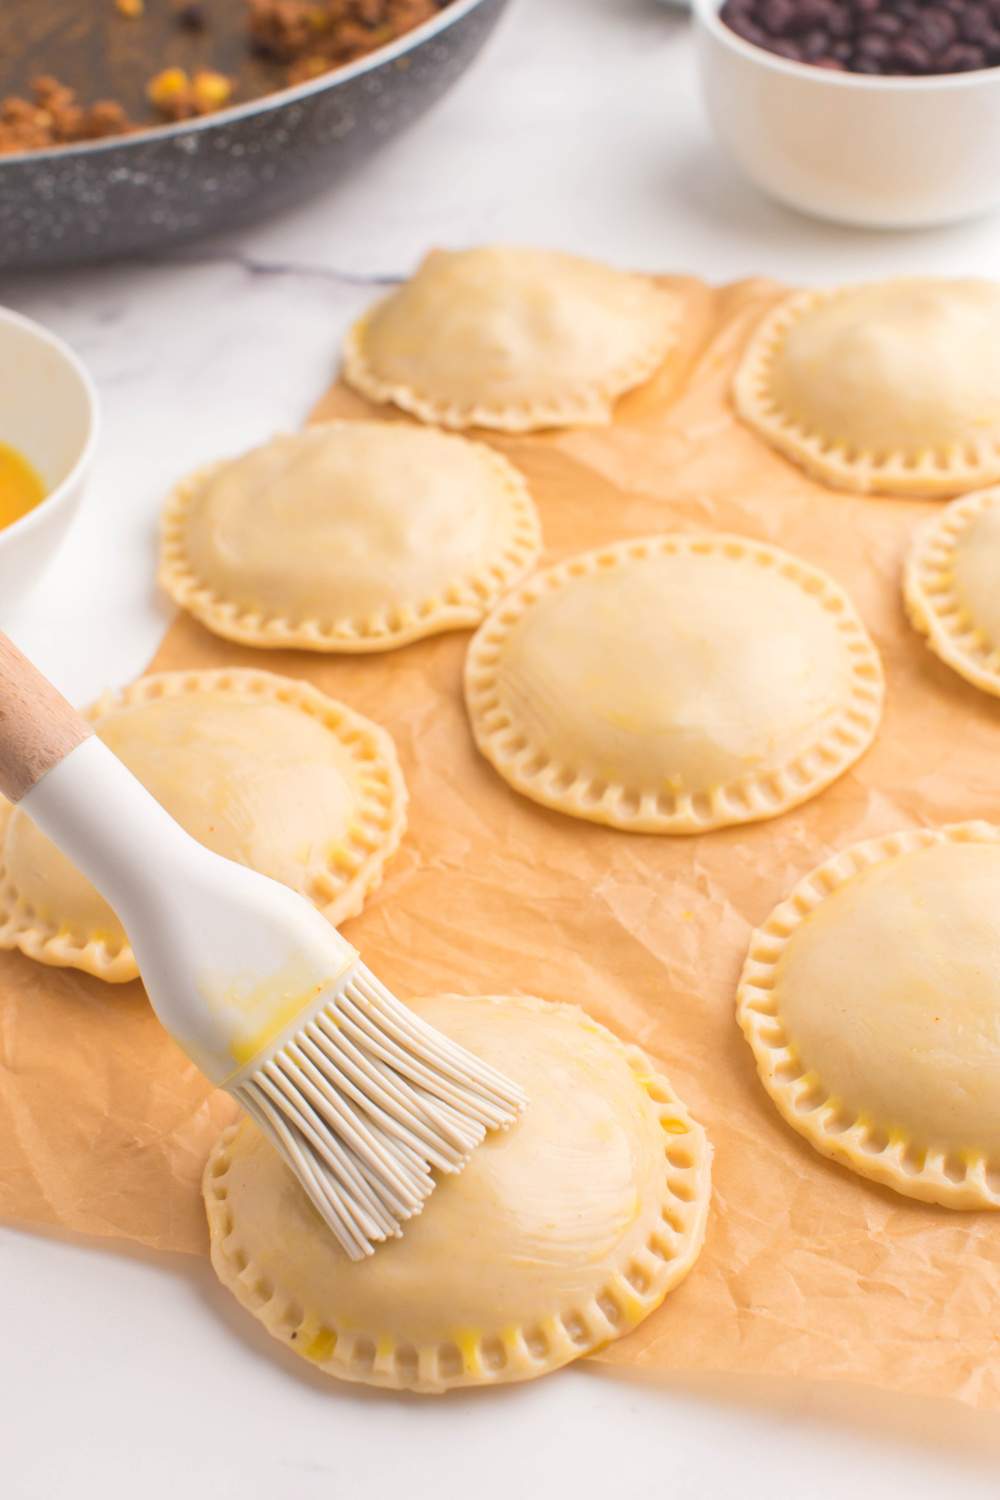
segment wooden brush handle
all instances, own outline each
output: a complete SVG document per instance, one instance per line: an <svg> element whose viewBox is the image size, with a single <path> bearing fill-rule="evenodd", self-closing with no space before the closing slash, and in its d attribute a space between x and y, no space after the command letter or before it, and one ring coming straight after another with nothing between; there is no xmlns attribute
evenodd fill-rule
<svg viewBox="0 0 1000 1500"><path fill-rule="evenodd" d="M93 733L93 728L67 701L18 649L7 636L0 632L0 792L15 803L72 750Z"/></svg>

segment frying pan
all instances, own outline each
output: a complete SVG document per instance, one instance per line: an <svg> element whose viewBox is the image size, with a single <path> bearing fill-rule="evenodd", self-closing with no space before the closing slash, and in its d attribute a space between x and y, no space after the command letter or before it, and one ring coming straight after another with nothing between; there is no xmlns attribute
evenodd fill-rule
<svg viewBox="0 0 1000 1500"><path fill-rule="evenodd" d="M379 146L403 130L444 94L476 55L497 20L507 0L454 0L435 17L387 46L329 74L193 121L148 128L134 135L0 157L0 270L36 269L159 250L178 242L265 216L356 171ZM61 30L65 58L50 35L18 48L21 74L0 68L4 91L26 86L31 75L51 71L90 100L95 97L94 83L76 75L88 59L80 38L73 46L72 28ZM133 71L139 91L149 75L178 57L166 49L155 60L136 58ZM0 0L4 15L19 11L29 22L44 9L34 0ZM143 24L118 19L118 32L133 47ZM106 37L87 32L98 63L107 56ZM14 51L10 27L0 35L0 55ZM226 65L217 51L203 61ZM72 20L82 13L74 0ZM258 66L248 59L244 73Z"/></svg>

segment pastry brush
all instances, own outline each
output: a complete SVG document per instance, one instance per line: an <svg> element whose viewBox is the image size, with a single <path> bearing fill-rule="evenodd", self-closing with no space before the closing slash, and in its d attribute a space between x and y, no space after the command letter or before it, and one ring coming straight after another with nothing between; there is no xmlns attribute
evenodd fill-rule
<svg viewBox="0 0 1000 1500"><path fill-rule="evenodd" d="M458 1172L489 1130L510 1127L525 1102L520 1088L417 1017L388 991L349 944L305 898L267 877L213 853L183 830L9 639L0 633L0 788L85 874L122 920L156 1016L202 1072L233 1095L277 1147L348 1256L359 1260L421 1210L435 1185L435 1172Z"/></svg>

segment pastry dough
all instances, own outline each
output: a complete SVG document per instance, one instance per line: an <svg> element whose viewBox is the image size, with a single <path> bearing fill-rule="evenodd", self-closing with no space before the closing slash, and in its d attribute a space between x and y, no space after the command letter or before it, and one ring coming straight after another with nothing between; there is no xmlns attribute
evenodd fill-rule
<svg viewBox="0 0 1000 1500"><path fill-rule="evenodd" d="M575 1007L526 998L443 996L412 1003L426 1019L524 1085L530 1101L522 1120L508 1133L489 1136L460 1175L442 1179L422 1214L366 1261L351 1262L337 1246L287 1167L249 1121L225 1131L210 1158L204 1180L213 1262L220 1279L276 1338L332 1376L389 1387L434 1392L457 1386L522 1380L545 1374L625 1333L656 1308L691 1268L703 1242L710 1189L710 1150L704 1134L642 1051L619 1041Z"/></svg>
<svg viewBox="0 0 1000 1500"><path fill-rule="evenodd" d="M908 1196L957 1208L1000 1208L1000 829L982 822L932 830L915 830L857 845L823 864L806 878L753 936L739 988L738 1018L756 1057L760 1077L783 1117L819 1151Z"/></svg>
<svg viewBox="0 0 1000 1500"><path fill-rule="evenodd" d="M735 402L742 417L770 443L824 482L842 489L920 496L951 496L1000 478L1000 283L970 279L903 278L877 284L794 294L779 304L755 332L735 381Z"/></svg>
<svg viewBox="0 0 1000 1500"><path fill-rule="evenodd" d="M253 646L352 652L385 650L437 632L476 625L503 591L536 562L541 544L537 514L520 472L492 449L457 437L409 425L368 422L331 422L279 437L240 457L196 472L175 489L165 509L160 577L173 598L219 635Z"/></svg>
<svg viewBox="0 0 1000 1500"><path fill-rule="evenodd" d="M880 659L847 597L825 574L779 550L737 535L673 534L621 543L570 559L528 581L500 604L473 639L466 664L466 698L475 737L481 751L519 792L560 811L627 829L663 833L691 833L775 815L817 793L861 755L876 733L883 698Z"/></svg>
<svg viewBox="0 0 1000 1500"><path fill-rule="evenodd" d="M681 309L676 298L647 279L564 253L508 247L491 247L458 252L434 251L425 259L415 276L364 316L347 335L344 370L347 381L374 401L391 402L424 420L458 428L475 425L511 431L607 422L616 397L649 379L675 345Z"/></svg>
<svg viewBox="0 0 1000 1500"><path fill-rule="evenodd" d="M108 694L87 712L101 737L192 836L212 849L303 892L336 924L359 911L367 893L380 883L384 864L398 847L405 825L406 792L391 739L383 729L305 683L250 669L156 674L144 677L118 694ZM116 916L87 880L18 807L3 803L0 812L0 948L15 948L47 964L75 966L110 982L137 977L135 958Z"/></svg>
<svg viewBox="0 0 1000 1500"><path fill-rule="evenodd" d="M906 565L904 589L908 613L914 626L927 637L930 648L960 675L987 692L1000 697L1000 488L967 495L947 506L918 532Z"/></svg>

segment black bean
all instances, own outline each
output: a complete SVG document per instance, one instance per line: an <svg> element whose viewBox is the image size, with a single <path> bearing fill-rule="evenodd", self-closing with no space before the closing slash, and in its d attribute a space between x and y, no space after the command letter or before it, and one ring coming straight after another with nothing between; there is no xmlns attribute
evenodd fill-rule
<svg viewBox="0 0 1000 1500"><path fill-rule="evenodd" d="M994 32L993 20L985 6L968 5L958 19L958 30L964 41L975 43L982 43Z"/></svg>
<svg viewBox="0 0 1000 1500"><path fill-rule="evenodd" d="M188 3L181 3L176 6L174 12L174 19L177 25L183 29L196 32L205 30L207 25L207 19L203 5L197 0L188 0Z"/></svg>
<svg viewBox="0 0 1000 1500"><path fill-rule="evenodd" d="M829 10L828 0L796 0L796 21L795 25L797 30L806 30L826 23Z"/></svg>
<svg viewBox="0 0 1000 1500"><path fill-rule="evenodd" d="M828 33L821 28L816 28L803 35L800 44L803 61L814 62L829 54L830 40Z"/></svg>
<svg viewBox="0 0 1000 1500"><path fill-rule="evenodd" d="M929 74L967 71L1000 64L1000 0L723 0L720 16L733 31L747 41L786 59L867 74Z"/></svg>
<svg viewBox="0 0 1000 1500"><path fill-rule="evenodd" d="M854 27L853 18L845 5L831 4L825 24L832 38L847 38L853 31Z"/></svg>
<svg viewBox="0 0 1000 1500"><path fill-rule="evenodd" d="M903 38L896 43L893 50L894 59L907 71L920 72L928 71L932 64L931 55L927 48L914 38L909 36Z"/></svg>
<svg viewBox="0 0 1000 1500"><path fill-rule="evenodd" d="M947 11L937 6L927 8L914 23L914 34L934 53L940 52L954 42L958 29L955 18Z"/></svg>
<svg viewBox="0 0 1000 1500"><path fill-rule="evenodd" d="M765 0L760 12L760 18L766 32L775 36L780 36L790 29L795 21L797 8L793 0Z"/></svg>
<svg viewBox="0 0 1000 1500"><path fill-rule="evenodd" d="M738 35L744 39L756 45L763 45L765 41L765 34L761 28L750 20L742 13L725 14L726 24Z"/></svg>

